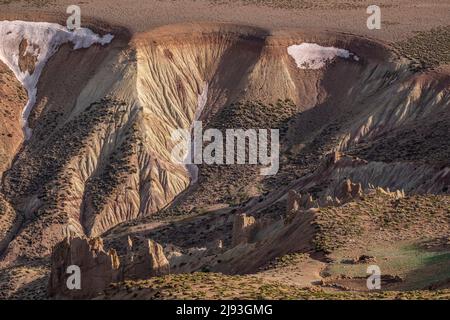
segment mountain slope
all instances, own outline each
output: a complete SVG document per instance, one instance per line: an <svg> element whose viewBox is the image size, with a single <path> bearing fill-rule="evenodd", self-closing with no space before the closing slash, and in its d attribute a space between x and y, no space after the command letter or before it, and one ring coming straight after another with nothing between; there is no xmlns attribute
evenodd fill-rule
<svg viewBox="0 0 450 320"><path fill-rule="evenodd" d="M431 194L446 202L450 181L446 132L449 123L450 75L444 70L416 70L412 62L399 56L385 44L355 36L336 33L287 31L272 32L256 28L224 24L191 24L162 27L130 37L125 33L117 33L111 43L78 50L64 43L46 63L37 86L36 102L27 120L32 133L26 142L19 128L19 112L12 108L25 101L24 92L6 69L2 76L7 80L0 90L15 100L6 105L0 119L12 127L12 137L0 135L0 156L4 157L1 191L0 267L11 267L34 262L46 265L55 245L68 236L91 237L104 236L106 247L125 255L129 236L138 242L151 237L164 247L173 272L179 273L210 270L234 274L255 273L278 257L296 252L311 254L312 259L324 262L328 250L315 244L323 229L318 222L323 215L322 207L340 211L361 200L359 196L373 193L379 186L391 198L390 189L414 200L416 195ZM205 128L249 128L280 129L281 154L279 174L267 177L259 175L259 167L243 165L219 166L198 165L198 176L183 165L171 162L173 129L190 129L194 120L203 120ZM236 245L233 235L243 213L256 218L254 229L243 244ZM288 49L306 43L308 48L319 48L319 54L302 65ZM295 190L306 203L292 220L288 219L290 195ZM438 236L444 236L447 230L439 230ZM328 56L329 51L342 54Z"/></svg>

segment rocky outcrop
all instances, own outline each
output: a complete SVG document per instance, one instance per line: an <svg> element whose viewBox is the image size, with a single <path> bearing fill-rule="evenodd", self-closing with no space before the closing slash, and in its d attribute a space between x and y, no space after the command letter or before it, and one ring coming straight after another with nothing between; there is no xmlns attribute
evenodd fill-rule
<svg viewBox="0 0 450 320"><path fill-rule="evenodd" d="M336 197L326 196L325 199L322 204L323 207L334 206L338 206L342 203L341 200Z"/></svg>
<svg viewBox="0 0 450 320"><path fill-rule="evenodd" d="M255 229L256 225L256 221L254 217L248 216L244 213L245 214L239 214L234 217L232 236L232 247L236 246L242 243L247 243L250 239L252 234Z"/></svg>
<svg viewBox="0 0 450 320"><path fill-rule="evenodd" d="M405 197L405 192L403 189L394 191L390 191L389 187L388 189L387 187L385 191L385 189L381 187L376 187L376 188L372 186L372 189L368 192L375 192L381 194L386 195L392 198L397 199L401 199Z"/></svg>
<svg viewBox="0 0 450 320"><path fill-rule="evenodd" d="M301 211L309 210L309 209L328 206L335 206L341 203L338 198L332 198L330 195L323 199L314 199L312 195L308 193L304 194L300 194L294 190L289 190L287 197L286 219L285 223L290 223L295 216Z"/></svg>
<svg viewBox="0 0 450 320"><path fill-rule="evenodd" d="M54 247L51 262L51 273L48 288L48 296L54 298L64 298L79 299L92 298L107 288L110 284L129 279L144 279L169 273L169 263L164 254L162 246L151 240L147 240L135 248L130 240L128 251L125 257L120 258L114 248L106 252L101 238L88 239L84 238L67 238ZM79 279L80 287L75 285L77 280L73 278L77 273L76 269L79 269Z"/></svg>
<svg viewBox="0 0 450 320"><path fill-rule="evenodd" d="M169 262L164 254L162 246L154 241L149 239L144 241L144 243L136 248L133 245L131 239L129 239L128 246L128 250L122 272L125 279L140 279L167 274L170 272L170 267Z"/></svg>
<svg viewBox="0 0 450 320"><path fill-rule="evenodd" d="M361 183L353 183L350 179L346 179L342 184L340 190L337 190L336 195L337 198L341 200L341 202L346 202L355 199L361 198L363 195L363 191Z"/></svg>
<svg viewBox="0 0 450 320"><path fill-rule="evenodd" d="M311 194L308 193L304 194L299 194L295 191L294 190L290 190L288 194L288 211L292 211L293 210L295 211L299 209L308 209L316 207L319 205L317 201L313 198Z"/></svg>
<svg viewBox="0 0 450 320"><path fill-rule="evenodd" d="M325 166L328 166L326 167L336 164L340 160L343 158L343 153L338 151L335 151L328 154L327 154L325 162Z"/></svg>
<svg viewBox="0 0 450 320"><path fill-rule="evenodd" d="M87 298L92 297L104 290L110 283L121 281L120 262L117 253L113 250L105 252L103 246L103 242L99 237L91 240L87 239L77 238L72 239L67 238L57 245L53 250L51 272L48 289L48 296L56 298ZM73 270L71 272L71 266L79 267L79 274L80 288L69 289L69 283L71 274L76 275Z"/></svg>
<svg viewBox="0 0 450 320"><path fill-rule="evenodd" d="M316 199L309 193L301 194L294 190L289 190L287 196L286 218L284 222L290 223L295 216L300 212L313 208L336 206L339 206L348 202L360 199L364 196L364 193L370 193L375 192L384 194L396 199L405 198L405 190L399 190L392 192L387 187L387 191L381 187L375 187L370 184L365 192L361 183L354 183L349 179L345 179L341 184L336 187L334 191L330 193L335 195L323 195ZM337 152L332 154L327 160L331 163L335 163L333 159L342 159L342 155Z"/></svg>
<svg viewBox="0 0 450 320"><path fill-rule="evenodd" d="M336 163L316 172L312 177L304 178L304 182L311 182L312 179L316 184L321 183L325 184L330 191L330 195L341 197L342 190L347 179L354 183L360 183L363 189L377 188L375 186L393 190L405 190L408 194L439 193L444 193L448 191L448 186L450 182L449 168L445 166L432 166L428 164L404 161L400 162L390 162L368 161L355 157L345 155Z"/></svg>
<svg viewBox="0 0 450 320"><path fill-rule="evenodd" d="M299 194L294 190L289 190L287 197L286 219L285 222L290 223L295 216L301 211L316 207L318 207L318 203L313 198L310 194Z"/></svg>

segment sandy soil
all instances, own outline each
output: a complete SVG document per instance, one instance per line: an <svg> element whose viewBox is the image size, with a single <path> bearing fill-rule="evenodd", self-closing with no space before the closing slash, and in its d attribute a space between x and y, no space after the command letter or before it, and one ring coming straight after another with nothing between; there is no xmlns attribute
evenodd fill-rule
<svg viewBox="0 0 450 320"><path fill-rule="evenodd" d="M254 5L255 1L241 2L237 0L212 1L198 0L178 0L174 1L164 0L129 0L125 1L117 0L92 0L88 1L56 0L54 1L43 1L46 5L37 5L32 1L13 1L9 4L0 4L0 19L10 18L38 20L42 19L44 14L50 14L50 19L56 15L65 14L66 7L71 4L78 4L82 11L82 18L94 18L103 20L110 23L127 27L133 32L145 31L158 26L175 23L196 22L224 22L244 24L267 28L272 30L290 28L311 28L316 29L349 32L389 41L396 41L412 35L415 31L428 30L434 27L450 24L450 0L431 0L427 1L409 0L401 0L395 1L381 0L376 2L382 9L382 30L368 30L366 26L367 13L366 8L371 2L366 0L358 1L353 0L339 1L335 0L325 1L318 1L316 5L308 6L304 9L295 9L302 5L286 8L292 4L281 1L274 1L279 7L272 7L265 5ZM260 1L260 3L270 3L270 1Z"/></svg>

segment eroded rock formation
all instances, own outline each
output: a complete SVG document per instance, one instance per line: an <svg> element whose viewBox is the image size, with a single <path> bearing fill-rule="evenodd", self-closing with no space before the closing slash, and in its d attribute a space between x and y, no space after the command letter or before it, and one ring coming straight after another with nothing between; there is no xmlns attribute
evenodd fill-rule
<svg viewBox="0 0 450 320"><path fill-rule="evenodd" d="M130 238L128 250L122 270L123 277L126 279L139 279L148 278L154 276L161 276L170 272L170 267L169 262L164 254L162 246L151 239L144 240L142 244L134 248Z"/></svg>
<svg viewBox="0 0 450 320"><path fill-rule="evenodd" d="M340 190L337 190L336 197L342 201L342 202L346 202L353 199L357 199L362 197L363 193L363 191L361 183L353 183L350 179L346 179L342 184Z"/></svg>
<svg viewBox="0 0 450 320"><path fill-rule="evenodd" d="M317 208L319 206L318 202L314 200L310 194L300 194L294 190L289 190L287 197L286 219L286 223L290 223L299 212L313 208Z"/></svg>
<svg viewBox="0 0 450 320"><path fill-rule="evenodd" d="M95 296L107 288L110 284L129 279L144 279L169 273L169 263L164 254L161 245L151 240L147 240L137 247L134 248L130 240L130 247L125 257L119 257L115 250L111 249L107 252L104 250L102 238L85 239L87 238L67 238L54 248L51 261L51 273L48 288L48 296L55 298L90 298ZM80 270L80 288L71 287L69 281L77 281L70 278L73 265Z"/></svg>
<svg viewBox="0 0 450 320"><path fill-rule="evenodd" d="M53 250L51 272L48 289L48 294L50 297L61 298L67 297L74 298L88 298L94 296L103 290L111 283L119 281L123 278L120 271L120 262L116 252L112 250L105 252L101 238L95 238L91 240L79 238L67 238L57 245ZM81 288L79 289L70 289L68 284L70 272L68 274L68 268L71 266L79 267Z"/></svg>

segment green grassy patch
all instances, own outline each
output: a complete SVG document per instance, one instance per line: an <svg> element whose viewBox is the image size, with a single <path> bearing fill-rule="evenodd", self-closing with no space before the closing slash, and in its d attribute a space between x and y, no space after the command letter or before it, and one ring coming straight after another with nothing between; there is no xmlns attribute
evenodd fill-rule
<svg viewBox="0 0 450 320"><path fill-rule="evenodd" d="M404 244L379 246L373 248L369 248L363 253L368 255L375 256L377 261L369 264L375 264L380 267L382 274L389 275L397 275L403 278L403 282L398 284L400 290L413 290L422 289L434 283L450 279L450 251L446 252L440 251L428 251L416 245L402 243ZM368 277L366 272L368 264L351 264L345 263L345 258L352 258L336 253L337 261L329 266L326 271L330 276L344 275L352 277Z"/></svg>

